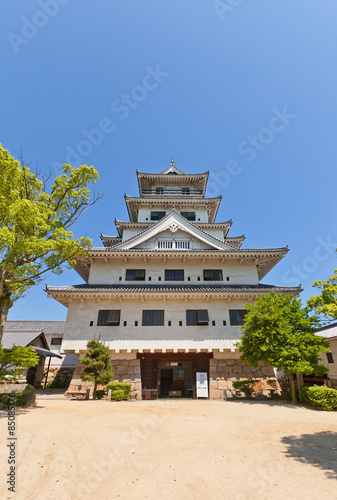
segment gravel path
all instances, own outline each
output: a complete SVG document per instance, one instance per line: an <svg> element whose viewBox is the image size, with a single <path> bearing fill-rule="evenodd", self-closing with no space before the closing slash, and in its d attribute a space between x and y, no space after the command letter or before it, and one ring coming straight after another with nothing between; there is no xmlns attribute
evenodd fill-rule
<svg viewBox="0 0 337 500"><path fill-rule="evenodd" d="M175 400L111 403L103 401L68 400L59 393L39 395L37 408L17 411L17 448L19 459L18 467L17 490L15 494L7 491L5 475L8 465L1 460L1 498L19 500L136 499L185 500L194 499L325 500L337 500L337 413L321 412L314 409L276 402L212 401ZM1 412L1 457L6 457L6 414Z"/></svg>

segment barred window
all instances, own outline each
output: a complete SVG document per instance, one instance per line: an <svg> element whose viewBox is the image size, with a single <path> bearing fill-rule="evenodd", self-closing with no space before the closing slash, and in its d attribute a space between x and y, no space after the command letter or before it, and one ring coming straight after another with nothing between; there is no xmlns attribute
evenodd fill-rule
<svg viewBox="0 0 337 500"><path fill-rule="evenodd" d="M143 310L142 313L142 325L145 326L164 326L164 310Z"/></svg>
<svg viewBox="0 0 337 500"><path fill-rule="evenodd" d="M165 218L166 212L162 211L151 211L151 219L152 221L156 221L161 220L164 216Z"/></svg>
<svg viewBox="0 0 337 500"><path fill-rule="evenodd" d="M183 281L184 279L184 270L178 270L172 269L174 270L165 270L165 280L168 281Z"/></svg>
<svg viewBox="0 0 337 500"><path fill-rule="evenodd" d="M208 325L209 320L208 311L206 310L186 310L186 325L188 326L203 325Z"/></svg>
<svg viewBox="0 0 337 500"><path fill-rule="evenodd" d="M126 272L126 280L145 280L145 269L127 269Z"/></svg>
<svg viewBox="0 0 337 500"><path fill-rule="evenodd" d="M231 325L243 325L244 323L244 318L247 312L246 310L229 310L230 322Z"/></svg>
<svg viewBox="0 0 337 500"><path fill-rule="evenodd" d="M176 241L175 244L175 248L178 249L189 249L190 247L190 242L188 241Z"/></svg>
<svg viewBox="0 0 337 500"><path fill-rule="evenodd" d="M173 242L171 241L158 241L158 248L161 249L172 249L173 245Z"/></svg>
<svg viewBox="0 0 337 500"><path fill-rule="evenodd" d="M97 326L119 326L120 322L120 310L99 310L98 317Z"/></svg>
<svg viewBox="0 0 337 500"><path fill-rule="evenodd" d="M52 338L51 341L51 345L61 345L62 343L62 337L54 337L56 338Z"/></svg>
<svg viewBox="0 0 337 500"><path fill-rule="evenodd" d="M203 277L205 281L222 281L223 279L223 277L222 270L204 270L203 273Z"/></svg>
<svg viewBox="0 0 337 500"><path fill-rule="evenodd" d="M190 221L195 221L196 219L196 213L194 212L180 212L183 217Z"/></svg>
<svg viewBox="0 0 337 500"><path fill-rule="evenodd" d="M327 352L326 355L327 355L327 359L328 363L334 363L334 359L332 353Z"/></svg>

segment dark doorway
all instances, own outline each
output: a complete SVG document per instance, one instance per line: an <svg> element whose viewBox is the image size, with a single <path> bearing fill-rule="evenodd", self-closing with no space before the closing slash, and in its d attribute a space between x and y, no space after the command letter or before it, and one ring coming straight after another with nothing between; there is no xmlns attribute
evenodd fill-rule
<svg viewBox="0 0 337 500"><path fill-rule="evenodd" d="M160 396L163 397L167 397L169 396L169 392L172 386L173 380L173 369L164 369L161 371L161 375Z"/></svg>

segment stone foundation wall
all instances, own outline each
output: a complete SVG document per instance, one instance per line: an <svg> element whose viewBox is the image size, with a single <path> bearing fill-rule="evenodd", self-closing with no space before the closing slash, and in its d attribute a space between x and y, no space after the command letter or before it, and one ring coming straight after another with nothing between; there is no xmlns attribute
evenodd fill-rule
<svg viewBox="0 0 337 500"><path fill-rule="evenodd" d="M276 393L280 393L280 387L276 378L272 367L261 364L257 369L253 369L244 362L237 359L210 359L210 399L224 399L233 397L235 390L232 382L255 379L254 390L255 394L259 393L267 397L271 395L270 391L276 389ZM272 385L267 382L273 380Z"/></svg>
<svg viewBox="0 0 337 500"><path fill-rule="evenodd" d="M134 399L141 400L142 398L141 369L140 371L140 360L136 359L112 359L113 367L115 374L113 381L118 382L132 383L131 394ZM91 388L91 396L93 391L94 382L84 381L81 378L81 374L83 373L85 366L78 361L74 371L72 379L68 389L69 392L81 390L83 391L87 388ZM97 389L101 390L105 389L105 385L98 385Z"/></svg>
<svg viewBox="0 0 337 500"><path fill-rule="evenodd" d="M56 382L61 384L65 387L67 387L73 376L74 372L74 368L58 367L50 367L47 380L47 383L52 383L55 379L56 377ZM42 383L42 388L44 385L47 373L47 367L44 368L44 373Z"/></svg>

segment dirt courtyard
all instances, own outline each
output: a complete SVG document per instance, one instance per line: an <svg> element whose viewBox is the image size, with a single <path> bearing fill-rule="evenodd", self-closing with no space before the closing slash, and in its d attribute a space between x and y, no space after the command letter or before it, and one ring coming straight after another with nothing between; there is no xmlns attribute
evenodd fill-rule
<svg viewBox="0 0 337 500"><path fill-rule="evenodd" d="M58 394L39 394L36 408L17 411L17 433L18 469L16 493L9 492L6 485L7 461L6 448L7 436L6 413L1 411L1 498L21 500L134 499L240 499L337 500L337 413L321 412L314 409L275 402L214 401L172 400L120 402L69 400Z"/></svg>

